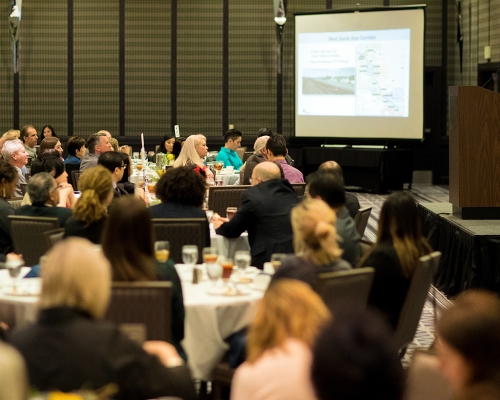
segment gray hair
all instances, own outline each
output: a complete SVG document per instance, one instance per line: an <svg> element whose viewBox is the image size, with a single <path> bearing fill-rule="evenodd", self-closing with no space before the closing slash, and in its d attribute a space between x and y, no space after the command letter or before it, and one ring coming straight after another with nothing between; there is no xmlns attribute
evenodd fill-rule
<svg viewBox="0 0 500 400"><path fill-rule="evenodd" d="M91 134L87 140L86 145L87 149L90 154L94 154L95 152L95 147L100 141L100 137L105 136L107 135L104 132L100 131L99 132Z"/></svg>
<svg viewBox="0 0 500 400"><path fill-rule="evenodd" d="M50 196L50 192L54 189L54 179L52 175L46 172L40 172L30 178L27 187L27 192L30 197L32 204L44 204L48 201Z"/></svg>
<svg viewBox="0 0 500 400"><path fill-rule="evenodd" d="M13 154L20 151L24 148L24 146L21 140L17 139L13 140L10 140L6 141L2 149L2 155L4 159L8 162L10 162L12 154Z"/></svg>
<svg viewBox="0 0 500 400"><path fill-rule="evenodd" d="M254 154L259 154L262 149L266 147L266 144L269 138L269 136L265 135L256 139L255 143L254 144Z"/></svg>

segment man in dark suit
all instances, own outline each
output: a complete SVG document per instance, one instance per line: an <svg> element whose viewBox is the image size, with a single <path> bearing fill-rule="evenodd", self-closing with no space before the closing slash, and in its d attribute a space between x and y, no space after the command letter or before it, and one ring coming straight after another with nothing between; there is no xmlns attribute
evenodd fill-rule
<svg viewBox="0 0 500 400"><path fill-rule="evenodd" d="M57 207L59 200L59 191L60 187L50 173L42 172L30 178L27 187L27 191L33 204L22 206L15 211L15 215L20 215L38 217L54 217L58 218L60 227L64 227L67 219L72 215L71 209L61 207Z"/></svg>
<svg viewBox="0 0 500 400"><path fill-rule="evenodd" d="M124 189L123 185L119 185L118 183L122 178L124 174L125 166L123 159L123 155L118 152L111 151L102 154L99 158L98 165L102 165L111 172L112 176L112 180L114 191L114 198L118 198L124 195L131 194Z"/></svg>
<svg viewBox="0 0 500 400"><path fill-rule="evenodd" d="M230 238L239 237L244 231L248 231L248 238L251 249L252 265L262 269L264 262L270 261L272 253L293 253L293 234L290 219L290 211L299 201L293 189L287 180L280 178L280 171L277 165L268 161L257 164L252 173L251 183L253 187L247 190L242 196L242 204L240 208L230 221L224 218L216 218L212 219L217 234Z"/></svg>
<svg viewBox="0 0 500 400"><path fill-rule="evenodd" d="M358 198L353 194L345 191L345 205L348 210L351 217L355 219L357 212L360 208L360 204ZM321 171L326 170L330 170L339 173L343 178L343 171L341 167L337 162L333 161L326 161L320 165L319 170Z"/></svg>

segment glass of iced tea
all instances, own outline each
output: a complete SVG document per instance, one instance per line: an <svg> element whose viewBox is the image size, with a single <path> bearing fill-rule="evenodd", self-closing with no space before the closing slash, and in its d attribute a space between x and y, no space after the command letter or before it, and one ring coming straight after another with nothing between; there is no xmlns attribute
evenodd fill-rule
<svg viewBox="0 0 500 400"><path fill-rule="evenodd" d="M207 274L209 278L215 285L217 281L222 275L222 268L220 264L219 266L218 259L217 248L213 247L207 247L203 249L203 261L206 265Z"/></svg>
<svg viewBox="0 0 500 400"><path fill-rule="evenodd" d="M158 262L165 262L168 260L170 252L170 243L167 241L156 241L154 245L155 255L156 258Z"/></svg>
<svg viewBox="0 0 500 400"><path fill-rule="evenodd" d="M282 262L287 256L287 254L281 253L275 253L271 255L271 260L270 260L275 270L280 266Z"/></svg>
<svg viewBox="0 0 500 400"><path fill-rule="evenodd" d="M143 166L142 167L142 163L137 163L136 166L137 171L141 171Z"/></svg>
<svg viewBox="0 0 500 400"><path fill-rule="evenodd" d="M238 209L235 207L227 207L226 212L226 216L228 220L231 220L236 213Z"/></svg>
<svg viewBox="0 0 500 400"><path fill-rule="evenodd" d="M216 161L215 163L214 161L214 167L217 173L220 173L222 171L224 164L224 162L220 162Z"/></svg>
<svg viewBox="0 0 500 400"><path fill-rule="evenodd" d="M221 261L222 271L222 277L223 281L227 284L231 276L233 269L233 260L230 258L226 258Z"/></svg>
<svg viewBox="0 0 500 400"><path fill-rule="evenodd" d="M151 192L151 194L155 193L155 190L156 182L148 182L148 190L150 194Z"/></svg>

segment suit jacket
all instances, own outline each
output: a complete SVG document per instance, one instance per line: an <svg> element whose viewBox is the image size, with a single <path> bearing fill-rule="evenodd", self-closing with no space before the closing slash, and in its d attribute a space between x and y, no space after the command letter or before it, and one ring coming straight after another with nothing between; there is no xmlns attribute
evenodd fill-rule
<svg viewBox="0 0 500 400"><path fill-rule="evenodd" d="M161 202L163 203L150 207L150 210L152 218L207 218L205 211L198 207L184 205L176 203L170 202ZM206 229L207 247L210 247L210 233L208 220L207 219Z"/></svg>
<svg viewBox="0 0 500 400"><path fill-rule="evenodd" d="M261 163L259 162L267 161L267 160L263 155L259 153L260 154L254 154L249 157L246 161L246 163L244 171L244 175L242 185L250 185L249 179L251 178L253 170L257 164Z"/></svg>
<svg viewBox="0 0 500 400"><path fill-rule="evenodd" d="M66 306L41 310L38 321L33 325L13 332L11 342L23 355L29 374L30 384L40 391L57 390L68 392L82 388L97 389L113 382L118 385L119 393L112 398L121 399L146 399L164 396L176 396L186 399L196 399L188 368L184 366L172 368L165 368L156 357L148 354L137 344L123 334L114 326L107 322L95 320L86 312Z"/></svg>
<svg viewBox="0 0 500 400"><path fill-rule="evenodd" d="M360 204L358 199L356 195L355 195L351 193L347 192L345 193L346 197L346 201L345 205L348 210L351 217L355 219L357 212L360 208Z"/></svg>
<svg viewBox="0 0 500 400"><path fill-rule="evenodd" d="M339 243L340 248L343 250L342 258L347 261L352 265L357 265L360 259L362 252L359 234L357 230L353 219L350 215L346 207L341 207L336 213L337 218L336 223L337 234L343 239Z"/></svg>
<svg viewBox="0 0 500 400"><path fill-rule="evenodd" d="M39 217L54 217L58 218L60 227L64 227L67 220L73 214L71 209L53 206L41 205L24 205L15 210L16 215L28 216Z"/></svg>
<svg viewBox="0 0 500 400"><path fill-rule="evenodd" d="M88 153L81 159L80 168L80 173L81 173L87 169L96 166L98 162L99 157L97 154L93 153Z"/></svg>
<svg viewBox="0 0 500 400"><path fill-rule="evenodd" d="M290 211L300 201L288 181L284 179L273 179L261 183L248 189L242 196L242 205L231 221L223 224L217 229L216 233L229 238L239 237L247 229L248 237L251 249L252 265L262 269L263 263L269 261L272 253L293 253L293 235L290 218Z"/></svg>
<svg viewBox="0 0 500 400"><path fill-rule="evenodd" d="M115 199L120 198L120 197L125 195L129 195L130 193L126 191L122 185L118 185L117 183L117 185L114 189L113 194Z"/></svg>
<svg viewBox="0 0 500 400"><path fill-rule="evenodd" d="M14 197L23 197L23 194L21 188L21 184L27 184L27 181L25 176L21 169L17 168L19 167L14 167L16 170L18 174L18 180L15 193L14 192Z"/></svg>

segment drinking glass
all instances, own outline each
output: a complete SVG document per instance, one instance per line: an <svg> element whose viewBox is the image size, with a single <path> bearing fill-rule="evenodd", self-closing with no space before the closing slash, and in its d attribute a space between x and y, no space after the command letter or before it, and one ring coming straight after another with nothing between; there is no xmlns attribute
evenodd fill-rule
<svg viewBox="0 0 500 400"><path fill-rule="evenodd" d="M227 284L231 276L233 269L233 260L230 258L226 258L221 261L222 271L222 277L223 281Z"/></svg>
<svg viewBox="0 0 500 400"><path fill-rule="evenodd" d="M17 284L21 269L24 263L24 261L20 259L17 259L13 260L8 260L5 264L5 266L9 272L10 277L12 278L13 292L17 292Z"/></svg>
<svg viewBox="0 0 500 400"><path fill-rule="evenodd" d="M184 245L182 248L182 257L184 264L189 265L195 266L198 259L198 250L197 246L193 245Z"/></svg>
<svg viewBox="0 0 500 400"><path fill-rule="evenodd" d="M224 164L224 162L220 162L216 161L214 164L214 167L217 173L220 173L223 168Z"/></svg>
<svg viewBox="0 0 500 400"><path fill-rule="evenodd" d="M218 261L217 249L214 247L208 247L203 249L203 261L206 265L207 273L210 279L215 285L217 281L222 275L222 268Z"/></svg>
<svg viewBox="0 0 500 400"><path fill-rule="evenodd" d="M287 254L281 253L275 253L271 255L271 262L275 270L280 266L282 262L287 256Z"/></svg>
<svg viewBox="0 0 500 400"><path fill-rule="evenodd" d="M246 269L246 268L250 266L251 260L250 251L241 250L240 251L236 251L235 254L234 261L239 273L243 273Z"/></svg>
<svg viewBox="0 0 500 400"><path fill-rule="evenodd" d="M238 209L235 207L227 207L226 212L226 216L228 220L231 220L236 213Z"/></svg>
<svg viewBox="0 0 500 400"><path fill-rule="evenodd" d="M165 262L168 260L170 252L170 243L167 241L156 241L154 245L155 255L156 258L158 262Z"/></svg>

